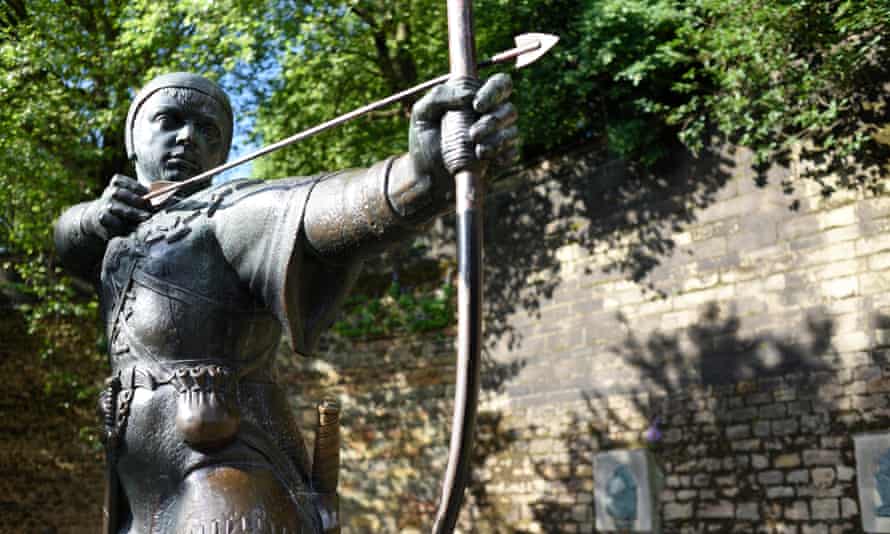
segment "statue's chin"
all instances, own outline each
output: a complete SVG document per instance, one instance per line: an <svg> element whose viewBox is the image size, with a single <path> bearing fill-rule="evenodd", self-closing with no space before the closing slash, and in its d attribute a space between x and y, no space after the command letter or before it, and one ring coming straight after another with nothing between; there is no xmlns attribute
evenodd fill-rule
<svg viewBox="0 0 890 534"><path fill-rule="evenodd" d="M198 170L172 170L166 169L161 174L161 179L154 181L172 182L176 183L185 181L197 175L202 171ZM210 181L202 181L201 183L193 184L180 188L177 192L178 195L183 196L187 196L192 194L205 188L209 185Z"/></svg>
<svg viewBox="0 0 890 534"><path fill-rule="evenodd" d="M162 174L162 180L172 182L179 182L187 180L198 174L197 170L175 169L166 169Z"/></svg>

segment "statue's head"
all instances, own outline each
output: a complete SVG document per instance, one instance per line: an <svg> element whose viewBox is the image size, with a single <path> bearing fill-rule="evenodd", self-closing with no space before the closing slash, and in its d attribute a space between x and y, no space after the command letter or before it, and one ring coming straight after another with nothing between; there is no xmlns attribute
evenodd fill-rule
<svg viewBox="0 0 890 534"><path fill-rule="evenodd" d="M182 181L225 162L231 145L233 126L233 114L228 97L216 83L203 77L189 73L170 73L155 78L140 91L132 102L127 116L125 136L128 157L134 161L138 180L146 185L158 180Z"/></svg>

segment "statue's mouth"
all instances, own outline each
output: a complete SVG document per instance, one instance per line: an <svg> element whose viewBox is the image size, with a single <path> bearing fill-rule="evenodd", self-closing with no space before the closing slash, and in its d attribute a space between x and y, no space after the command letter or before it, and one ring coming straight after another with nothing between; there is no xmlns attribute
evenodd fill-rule
<svg viewBox="0 0 890 534"><path fill-rule="evenodd" d="M176 149L167 154L164 159L165 166L169 168L196 173L201 170L200 165L192 155L187 151L183 149Z"/></svg>

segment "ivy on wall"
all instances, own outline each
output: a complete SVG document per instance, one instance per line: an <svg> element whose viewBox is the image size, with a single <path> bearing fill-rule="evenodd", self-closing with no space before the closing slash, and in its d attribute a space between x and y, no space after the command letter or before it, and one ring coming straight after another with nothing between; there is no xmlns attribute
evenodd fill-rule
<svg viewBox="0 0 890 534"><path fill-rule="evenodd" d="M360 293L349 296L340 319L333 325L334 332L349 339L359 339L363 340L390 337L397 335L421 333L440 330L453 324L455 316L454 287L449 281L434 290L417 289L413 290L403 290L399 283L393 282L382 296L370 296Z"/></svg>

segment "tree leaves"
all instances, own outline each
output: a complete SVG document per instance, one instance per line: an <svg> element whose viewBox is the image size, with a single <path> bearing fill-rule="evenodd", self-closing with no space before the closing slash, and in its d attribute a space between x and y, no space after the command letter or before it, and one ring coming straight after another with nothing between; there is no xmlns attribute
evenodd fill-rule
<svg viewBox="0 0 890 534"><path fill-rule="evenodd" d="M0 247L20 280L19 289L32 294L36 300L26 311L37 323L54 314L79 313L86 308L74 301L70 285L57 292L60 272L54 261L51 239L52 222L68 205L97 196L114 173L133 174L124 152L124 122L131 99L144 82L159 73L175 70L194 70L216 78L228 73L230 83L236 87L240 76L249 78L249 63L267 54L272 38L266 31L264 4L239 0L219 0L214 2L158 0L59 2L48 0L32 0L27 5L9 1L0 6L0 127L4 133L0 139Z"/></svg>
<svg viewBox="0 0 890 534"><path fill-rule="evenodd" d="M233 94L241 128L254 126L253 142L270 142L447 71L445 3L416 0L330 2L225 0L89 0L74 3L45 0L0 3L0 186L0 246L24 287L52 310L64 311L70 292L60 291L50 240L51 222L65 206L96 196L113 174L131 172L123 150L124 120L131 97L147 80L164 71L193 70L221 81ZM818 172L836 172L840 180L829 187L880 187L880 168L886 161L888 42L888 0L832 0L817 2L738 0L477 0L475 12L479 56L512 47L512 36L531 30L559 34L561 43L533 67L514 74L525 158L534 158L581 143L603 142L612 154L635 164L652 165L676 148L677 140L696 151L715 133L732 142L751 147L760 163L782 161L798 143L827 163ZM306 174L365 165L406 149L409 102L374 114L258 161L253 169L264 178Z"/></svg>

